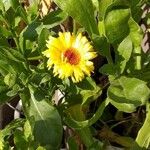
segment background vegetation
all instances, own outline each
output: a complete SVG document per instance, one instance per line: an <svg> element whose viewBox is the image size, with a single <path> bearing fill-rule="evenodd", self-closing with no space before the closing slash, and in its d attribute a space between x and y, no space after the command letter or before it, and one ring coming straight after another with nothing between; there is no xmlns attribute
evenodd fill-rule
<svg viewBox="0 0 150 150"><path fill-rule="evenodd" d="M0 3L0 104L6 104L17 97L21 100L24 117L14 120L2 130L0 132L0 149L5 150L11 149L32 150L55 150L66 147L71 150L85 149L94 150L104 149L108 145L112 145L133 150L148 149L150 141L150 110L149 106L150 90L150 57L149 50L145 51L141 46L144 35L149 32L150 29L142 30L140 25L144 24L149 28L149 13L143 14L144 11L150 4L149 0L63 0L45 1L36 0L32 1L14 0L1 0ZM41 54L46 48L46 41L49 35L58 36L59 31L69 31L75 34L81 32L88 38L99 55L94 61L95 65L95 70L91 77L85 78L82 82L75 84L68 79L62 81L58 77L54 77L52 71L47 69L46 64L47 59ZM57 103L53 96L58 89L63 95Z"/></svg>

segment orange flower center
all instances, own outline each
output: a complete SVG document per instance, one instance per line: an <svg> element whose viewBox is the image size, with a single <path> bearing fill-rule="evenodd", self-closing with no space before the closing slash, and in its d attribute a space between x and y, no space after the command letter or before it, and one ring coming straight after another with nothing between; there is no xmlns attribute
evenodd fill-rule
<svg viewBox="0 0 150 150"><path fill-rule="evenodd" d="M79 52L72 48L68 49L67 49L64 54L64 56L67 60L67 62L68 62L72 65L77 65L78 64L80 60L80 56Z"/></svg>

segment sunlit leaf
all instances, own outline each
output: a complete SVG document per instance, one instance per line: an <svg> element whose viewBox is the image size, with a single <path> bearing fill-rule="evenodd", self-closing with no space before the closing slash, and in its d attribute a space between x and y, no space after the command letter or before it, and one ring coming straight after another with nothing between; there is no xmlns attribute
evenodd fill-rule
<svg viewBox="0 0 150 150"><path fill-rule="evenodd" d="M99 15L100 19L101 20L104 18L106 11L109 5L110 6L112 4L113 0L99 0L99 13L100 17Z"/></svg>
<svg viewBox="0 0 150 150"><path fill-rule="evenodd" d="M147 83L143 81L135 78L131 78L123 76L113 81L108 90L108 98L112 104L116 107L121 111L126 112L131 112L135 111L136 107L139 106L146 104L150 96L150 91L146 84Z"/></svg>
<svg viewBox="0 0 150 150"><path fill-rule="evenodd" d="M141 68L141 46L143 35L142 29L140 27L133 19L134 18L130 18L129 21L130 34L129 34L133 43L134 47L133 51L135 59L135 69L140 70Z"/></svg>
<svg viewBox="0 0 150 150"><path fill-rule="evenodd" d="M118 59L116 60L117 64L119 64L120 69L121 73L124 71L126 64L129 60L131 56L133 48L133 45L130 37L129 36L127 37L122 41L118 47L117 52L118 50Z"/></svg>
<svg viewBox="0 0 150 150"><path fill-rule="evenodd" d="M9 74L11 73L7 74L4 78L4 80L5 84L9 86L10 87L11 87L15 84L16 80L16 75L14 74Z"/></svg>
<svg viewBox="0 0 150 150"><path fill-rule="evenodd" d="M27 93L28 91L27 92L26 90L26 94L22 94L21 97L24 103L30 103L28 107L27 104L24 104L26 114L29 119L34 137L35 141L39 142L41 146L46 146L48 145L54 149L57 148L55 149L59 148L61 142L62 134L62 128L61 119L57 111L53 106L46 102L45 98L43 96L43 100L42 100L37 97L35 97L35 92L34 94L35 88L32 86L28 87L30 88L30 93Z"/></svg>
<svg viewBox="0 0 150 150"><path fill-rule="evenodd" d="M0 1L0 10L4 11L4 5L2 1Z"/></svg>
<svg viewBox="0 0 150 150"><path fill-rule="evenodd" d="M5 37L9 37L11 34L12 33L8 31L6 27L0 26L0 35Z"/></svg>
<svg viewBox="0 0 150 150"><path fill-rule="evenodd" d="M30 1L30 5L28 6L27 13L28 20L31 22L39 15L39 4L40 0L33 0L35 1Z"/></svg>
<svg viewBox="0 0 150 150"><path fill-rule="evenodd" d="M11 1L9 0L2 0L3 6L4 4L5 11L7 11L11 6Z"/></svg>
<svg viewBox="0 0 150 150"><path fill-rule="evenodd" d="M111 44L112 43L118 43L122 41L129 33L128 21L130 17L130 9L125 5L126 6L118 4L118 6L116 5L110 6L106 13L104 21L106 33L106 35L108 38Z"/></svg>
<svg viewBox="0 0 150 150"><path fill-rule="evenodd" d="M54 1L63 11L68 13L68 15L72 17L79 23L88 31L90 35L94 34L98 34L98 30L95 18L94 13L93 5L91 0L66 0L68 1L60 0L54 0Z"/></svg>

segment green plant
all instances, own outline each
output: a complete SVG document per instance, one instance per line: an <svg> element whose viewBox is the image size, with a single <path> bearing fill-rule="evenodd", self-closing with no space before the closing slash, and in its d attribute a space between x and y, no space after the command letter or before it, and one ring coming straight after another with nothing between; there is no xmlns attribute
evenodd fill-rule
<svg viewBox="0 0 150 150"><path fill-rule="evenodd" d="M47 15L42 16L39 10L39 0L35 0L35 2L27 6L23 6L23 2L16 0L1 0L0 3L0 92L0 104L4 104L16 97L19 96L22 102L25 118L15 120L0 131L0 149L9 149L14 146L17 149L31 149L35 150L46 149L50 150L59 149L62 142L63 124L72 129L73 135L68 139L69 149L79 149L77 142L84 143L87 149L96 150L104 149L107 142L102 139L97 139L95 135L98 135L97 127L100 120L105 123L110 113L109 108L110 104L117 108L117 112L114 116L123 115L123 112L131 114L143 106L146 106L146 118L142 126L140 126L135 142L129 135L125 136L120 136L118 139L120 145L126 148L134 150L148 148L150 141L149 124L150 110L149 106L150 90L150 64L149 53L143 53L141 46L143 35L142 30L138 24L142 17L142 8L143 4L149 4L149 1L143 0L69 0L53 0L58 7L51 11ZM76 35L81 31L90 39L93 46L97 53L107 59L107 63L103 65L96 63L95 74L91 77L87 77L78 83L73 83L68 77L63 80L53 75L52 69L47 70L47 59L42 53L46 48L46 41L50 35L55 37L63 27ZM56 104L53 98L56 90L61 91L63 96ZM116 137L110 129L104 128L105 133L109 133L110 137ZM108 79L103 84L99 78L105 77L107 74ZM96 104L97 111L91 108L92 104ZM136 119L132 118L131 122L134 127ZM112 129L118 125L113 123ZM97 57L98 62L102 58ZM14 145L10 145L11 141L13 141Z"/></svg>

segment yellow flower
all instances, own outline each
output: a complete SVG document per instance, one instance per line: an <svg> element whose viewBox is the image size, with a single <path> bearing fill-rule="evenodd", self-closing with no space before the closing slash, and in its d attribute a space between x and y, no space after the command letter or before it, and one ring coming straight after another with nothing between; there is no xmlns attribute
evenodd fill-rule
<svg viewBox="0 0 150 150"><path fill-rule="evenodd" d="M59 32L59 37L57 38L50 36L48 41L47 42L47 48L49 48L42 53L48 58L47 67L50 68L48 69L53 68L53 72L56 77L57 74L59 78L63 79L71 77L69 78L71 78L73 82L78 82L82 80L85 76L85 75L90 76L91 72L94 70L94 66L92 61L91 60L97 56L96 52L94 52L92 47L90 43L84 35L83 37L81 33L79 33L76 37L75 35L71 35L70 32L67 32L63 33Z"/></svg>

